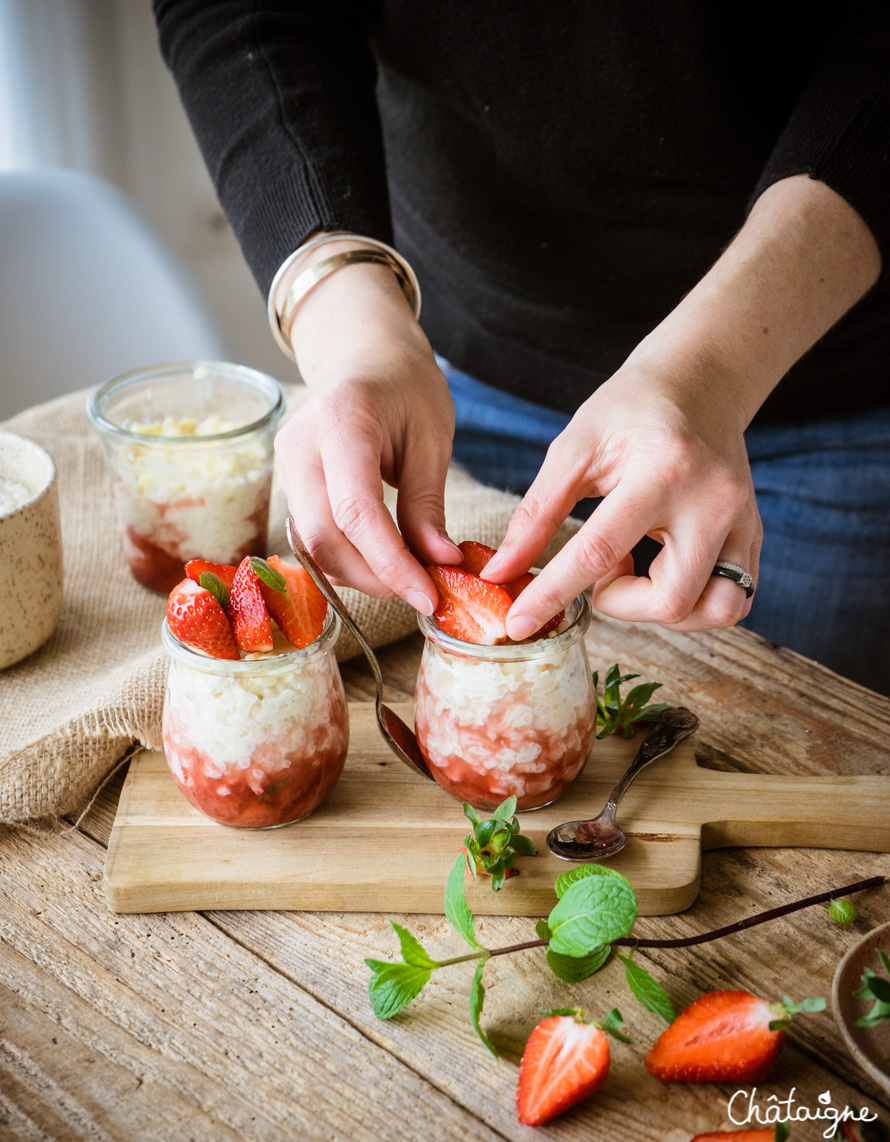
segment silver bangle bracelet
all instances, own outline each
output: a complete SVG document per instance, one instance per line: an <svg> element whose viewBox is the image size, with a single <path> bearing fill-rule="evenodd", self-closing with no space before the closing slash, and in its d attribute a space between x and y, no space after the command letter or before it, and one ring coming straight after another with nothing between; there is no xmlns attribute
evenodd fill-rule
<svg viewBox="0 0 890 1142"><path fill-rule="evenodd" d="M419 285L415 274L407 261L390 246L375 239L356 234L345 233L320 235L301 246L282 264L274 278L268 295L267 312L274 339L285 355L295 361L295 354L287 332L298 306L306 296L321 280L347 265L358 263L385 264L391 268L415 314L419 318L421 301ZM320 246L337 241L361 242L374 248L336 254L324 259L298 275L288 287L287 282L296 264L310 251Z"/></svg>

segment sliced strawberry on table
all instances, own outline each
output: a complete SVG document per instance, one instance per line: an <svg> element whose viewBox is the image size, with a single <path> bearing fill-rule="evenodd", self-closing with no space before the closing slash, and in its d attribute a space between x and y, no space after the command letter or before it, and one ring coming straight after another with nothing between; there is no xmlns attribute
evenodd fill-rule
<svg viewBox="0 0 890 1142"><path fill-rule="evenodd" d="M474 575L453 566L427 566L427 570L438 591L438 603L433 618L444 632L466 642L483 645L495 645L506 640L506 617L512 602L510 595L501 587L487 582Z"/></svg>
<svg viewBox="0 0 890 1142"><path fill-rule="evenodd" d="M273 640L270 616L263 598L260 581L251 564L251 557L246 557L238 567L231 587L228 615L238 647L248 653L273 650Z"/></svg>
<svg viewBox="0 0 890 1142"><path fill-rule="evenodd" d="M495 549L475 541L464 541L458 545L463 555L460 569L479 576L495 553ZM528 572L515 579L501 584L514 602L535 577ZM535 638L541 637L557 627L563 620L565 613L563 609L548 621L531 636Z"/></svg>
<svg viewBox="0 0 890 1142"><path fill-rule="evenodd" d="M647 1054L645 1064L650 1073L663 1082L760 1082L773 1072L785 1041L784 1029L790 1024L792 1015L799 1011L814 1011L824 1009L824 1000L808 1000L796 1005L786 997L783 1003L770 1003L745 991L723 990L706 993L686 1008L659 1038Z"/></svg>
<svg viewBox="0 0 890 1142"><path fill-rule="evenodd" d="M236 640L226 614L212 593L196 583L190 578L186 578L173 589L168 598L166 614L169 629L180 641L191 649L198 650L217 658L236 660L240 658Z"/></svg>
<svg viewBox="0 0 890 1142"><path fill-rule="evenodd" d="M583 1022L583 1012L578 1009L563 1009L550 1013L531 1033L521 1060L517 1092L517 1106L519 1121L526 1125L541 1125L593 1094L604 1084L608 1076L610 1063L610 1049L606 1031L627 1042L631 1042L617 1031L622 1024L620 1014L614 1009L602 1024Z"/></svg>
<svg viewBox="0 0 890 1142"><path fill-rule="evenodd" d="M776 1142L777 1132L772 1128L757 1128L726 1131L718 1131L697 1135L690 1142Z"/></svg>
<svg viewBox="0 0 890 1142"><path fill-rule="evenodd" d="M328 603L305 569L287 563L277 556L272 555L265 563L280 577L280 582L273 586L261 578L260 588L267 610L292 645L298 649L308 646L318 638L324 627Z"/></svg>

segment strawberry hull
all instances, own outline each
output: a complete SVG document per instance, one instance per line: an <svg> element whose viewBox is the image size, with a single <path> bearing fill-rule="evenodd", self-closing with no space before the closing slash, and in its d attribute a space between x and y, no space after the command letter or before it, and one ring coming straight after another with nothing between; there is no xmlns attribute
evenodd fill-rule
<svg viewBox="0 0 890 1142"><path fill-rule="evenodd" d="M229 661L194 653L177 641L165 624L163 638L171 657L163 720L164 751L174 780L192 805L219 823L246 828L268 828L293 823L313 812L332 791L343 769L349 742L349 723L346 697L333 651L340 624L332 611L319 638L304 650L283 649L277 640L274 651Z"/></svg>
<svg viewBox="0 0 890 1142"><path fill-rule="evenodd" d="M590 619L587 601L579 598L569 609L569 626L561 633L526 644L486 647L467 644L443 634L431 621L420 616L420 625L427 637L415 692L415 727L419 744L436 781L452 795L482 810L492 809L513 794L521 811L539 808L558 799L581 773L589 754L595 735L595 696L582 636Z"/></svg>

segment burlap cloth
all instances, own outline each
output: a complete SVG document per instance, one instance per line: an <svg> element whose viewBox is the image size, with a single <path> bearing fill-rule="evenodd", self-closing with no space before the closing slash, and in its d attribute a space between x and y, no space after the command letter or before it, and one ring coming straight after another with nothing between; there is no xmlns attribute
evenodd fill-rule
<svg viewBox="0 0 890 1142"><path fill-rule="evenodd" d="M60 494L65 572L65 605L55 634L33 655L0 673L0 823L13 824L60 816L83 807L102 779L134 744L159 748L167 663L159 640L165 600L134 583L125 564L101 446L84 413L86 393L76 393L29 410L0 425L42 445L56 462ZM496 547L518 502L516 496L484 487L453 466L446 485L446 513L449 532L457 542L470 537ZM400 600L381 602L344 588L343 597L372 646L382 646L416 630L415 612ZM284 536L285 501L277 486L273 495L267 553L289 554ZM342 661L360 653L354 639L344 632L336 650ZM287 394L290 415L308 395L302 386L290 386ZM578 527L569 520L546 553L552 555Z"/></svg>

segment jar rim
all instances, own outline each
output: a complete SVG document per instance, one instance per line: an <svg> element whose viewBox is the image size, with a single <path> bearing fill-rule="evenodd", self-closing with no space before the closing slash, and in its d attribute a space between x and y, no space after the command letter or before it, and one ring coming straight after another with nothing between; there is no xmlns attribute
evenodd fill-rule
<svg viewBox="0 0 890 1142"><path fill-rule="evenodd" d="M572 645L582 637L588 628L592 617L590 602L586 594L580 594L565 608L569 625L561 632L530 642L490 645L475 644L457 638L441 630L432 617L417 613L418 626L424 637L441 649L458 656L495 661L522 661L547 657Z"/></svg>
<svg viewBox="0 0 890 1142"><path fill-rule="evenodd" d="M90 394L86 410L89 420L99 432L129 440L166 447L192 446L229 441L275 426L283 414L285 407L284 394L278 382L270 376L252 368L227 362L204 360L187 360L140 367L117 376L105 382ZM197 436L162 436L134 432L111 421L103 413L110 398L121 391L146 381L167 378L181 374L196 374L202 369L224 380L236 380L245 382L266 395L271 403L267 412L255 420L224 432Z"/></svg>
<svg viewBox="0 0 890 1142"><path fill-rule="evenodd" d="M238 676L279 673L301 668L318 658L335 645L341 630L340 620L333 608L328 607L324 628L318 637L307 647L264 658L230 660L212 657L190 649L173 634L165 618L162 623L161 632L162 642L170 657L204 673L215 675Z"/></svg>

